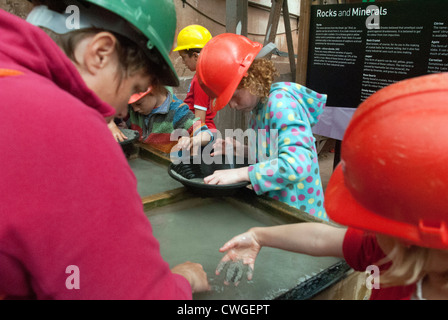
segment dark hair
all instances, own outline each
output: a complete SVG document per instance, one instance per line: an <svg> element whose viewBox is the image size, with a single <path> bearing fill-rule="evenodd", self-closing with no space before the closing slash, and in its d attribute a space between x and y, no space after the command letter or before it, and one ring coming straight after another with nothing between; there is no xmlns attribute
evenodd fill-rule
<svg viewBox="0 0 448 320"><path fill-rule="evenodd" d="M154 75L158 74L157 70L161 68L148 59L142 49L134 42L126 37L110 31L96 28L88 28L73 31L66 34L57 34L48 29L44 29L72 61L77 62L74 53L78 43L87 37L102 32L108 32L112 34L117 38L116 47L119 63L121 67L117 74L119 78L119 85L123 79L138 72L143 72L147 74ZM152 80L157 82L156 77Z"/></svg>
<svg viewBox="0 0 448 320"><path fill-rule="evenodd" d="M192 58L191 57L195 54L193 53L200 53L202 49L203 48L193 48L189 49L186 49L178 51L181 53L184 53L188 55L188 57Z"/></svg>
<svg viewBox="0 0 448 320"><path fill-rule="evenodd" d="M156 75L161 74L163 70L161 65L157 61L157 59L150 60L142 47L127 37L112 31L99 28L90 28L75 30L65 34L58 34L50 30L43 28L46 32L58 45L72 61L76 62L74 54L77 44L82 40L89 36L94 35L100 32L108 32L114 35L117 40L116 47L119 63L121 67L117 74L119 78L119 86L121 83L122 79L132 75L139 71L149 75L154 75L153 84L159 83ZM39 4L47 5L49 9L58 12L64 12L66 8L66 1L46 0L38 0ZM89 3L85 3L86 6L96 6ZM158 54L157 50L154 50L154 54Z"/></svg>

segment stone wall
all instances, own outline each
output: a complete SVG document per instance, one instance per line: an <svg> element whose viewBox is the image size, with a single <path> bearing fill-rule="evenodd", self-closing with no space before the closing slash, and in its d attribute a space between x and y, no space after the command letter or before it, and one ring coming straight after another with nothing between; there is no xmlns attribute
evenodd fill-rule
<svg viewBox="0 0 448 320"><path fill-rule="evenodd" d="M0 8L5 10L18 16L22 18L25 18L31 9L32 6L30 2L25 0L0 0Z"/></svg>

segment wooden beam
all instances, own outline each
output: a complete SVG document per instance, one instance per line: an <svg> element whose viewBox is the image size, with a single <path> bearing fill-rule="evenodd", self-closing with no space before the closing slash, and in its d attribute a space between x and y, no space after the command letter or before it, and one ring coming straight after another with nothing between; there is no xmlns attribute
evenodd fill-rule
<svg viewBox="0 0 448 320"><path fill-rule="evenodd" d="M231 33L238 33L245 36L248 34L247 28L248 0L226 0L226 32ZM235 129L239 128L243 130L247 129L249 118L249 116L239 111L230 109L229 107L225 107L218 112L214 121L218 130L224 135L225 129Z"/></svg>
<svg viewBox="0 0 448 320"><path fill-rule="evenodd" d="M240 34L246 36L248 35L248 0L226 0L226 32Z"/></svg>
<svg viewBox="0 0 448 320"><path fill-rule="evenodd" d="M195 195L190 192L184 187L179 188L170 190L153 195L147 196L142 198L142 202L143 206L145 212L152 209L165 206L171 204L184 200L188 199L192 199Z"/></svg>
<svg viewBox="0 0 448 320"><path fill-rule="evenodd" d="M294 46L292 38L292 31L290 22L290 18L288 5L288 1L283 1L283 16L285 27L286 37L287 41L288 53L290 63L290 67L291 73L293 78L296 73L296 68L294 52Z"/></svg>
<svg viewBox="0 0 448 320"><path fill-rule="evenodd" d="M271 9L265 36L264 45L265 45L271 42L275 42L279 22L284 0L271 0Z"/></svg>
<svg viewBox="0 0 448 320"><path fill-rule="evenodd" d="M298 60L297 65L296 82L303 85L306 85L307 66L308 62L309 38L310 27L311 11L311 0L301 0L300 10L299 27L298 51L297 58Z"/></svg>

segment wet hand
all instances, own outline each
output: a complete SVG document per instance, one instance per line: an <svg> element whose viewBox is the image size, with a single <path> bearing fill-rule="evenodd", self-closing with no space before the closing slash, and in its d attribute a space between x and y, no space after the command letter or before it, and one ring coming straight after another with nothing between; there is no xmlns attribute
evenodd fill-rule
<svg viewBox="0 0 448 320"><path fill-rule="evenodd" d="M246 273L248 281L252 280L254 269L255 260L261 248L260 244L259 244L253 231L249 231L233 238L218 250L221 252L227 252L218 265L216 271L216 275L220 275L226 266L227 267L224 284L234 283L235 287L239 284L246 268L247 269Z"/></svg>

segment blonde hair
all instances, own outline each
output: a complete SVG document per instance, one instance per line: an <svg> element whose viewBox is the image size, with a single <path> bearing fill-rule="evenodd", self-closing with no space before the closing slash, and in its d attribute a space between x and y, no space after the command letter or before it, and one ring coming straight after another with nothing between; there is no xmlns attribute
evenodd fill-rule
<svg viewBox="0 0 448 320"><path fill-rule="evenodd" d="M255 59L247 72L247 76L243 77L237 89L247 88L250 93L263 99L267 98L269 94L272 85L276 76L280 75L279 74L271 60L263 59Z"/></svg>
<svg viewBox="0 0 448 320"><path fill-rule="evenodd" d="M393 243L391 252L384 258L377 263L381 265L391 263L390 267L381 274L380 283L386 287L393 286L400 286L413 284L424 277L428 273L427 268L431 254L435 253L438 250L429 248L412 245L406 245L401 240L390 237L386 237ZM446 280L447 280L444 286L448 289L448 270Z"/></svg>

